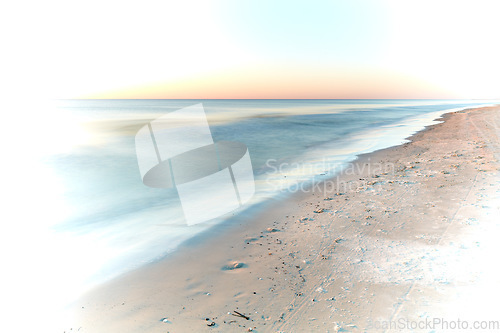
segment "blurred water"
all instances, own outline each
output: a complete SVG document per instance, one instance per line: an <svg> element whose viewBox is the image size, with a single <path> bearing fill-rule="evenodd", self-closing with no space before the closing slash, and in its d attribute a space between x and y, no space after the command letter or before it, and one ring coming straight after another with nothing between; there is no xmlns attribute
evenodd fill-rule
<svg viewBox="0 0 500 333"><path fill-rule="evenodd" d="M485 104L480 101L365 100L69 100L57 101L57 114L64 115L64 120L56 127L60 130L71 124L78 124L79 131L65 131L60 138L70 146L61 151L48 151L39 158L48 175L43 207L55 207L51 211L40 216L37 221L38 228L50 239L50 250L45 249L45 258L53 272L51 278L69 301L91 286L166 255L181 242L205 230L221 220L187 227L175 190L149 188L142 184L135 153L134 138L136 131L149 121L174 110L202 102L215 140L239 141L247 145L253 164L257 192L252 203L256 205L267 198L282 195L282 189L293 183L309 181L318 177L332 177L335 168L354 159L356 155L399 144L408 136L421 129L447 110ZM72 140L72 134L79 134L79 140ZM276 172L281 165L283 172Z"/></svg>

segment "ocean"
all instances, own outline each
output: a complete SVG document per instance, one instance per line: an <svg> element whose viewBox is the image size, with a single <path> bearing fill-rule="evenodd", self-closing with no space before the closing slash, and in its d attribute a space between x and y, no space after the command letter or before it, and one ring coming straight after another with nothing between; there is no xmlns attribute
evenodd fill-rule
<svg viewBox="0 0 500 333"><path fill-rule="evenodd" d="M229 221L253 214L256 210L265 208L266 199L285 199L304 184L334 176L336 172L359 155L406 142L407 137L429 125L436 123L435 119L447 111L488 104L492 102L457 100L58 100L53 103L50 121L44 122L46 139L35 157L41 189L37 197L39 209L33 208L31 220L25 222L25 227L36 231L30 256L34 262L43 261L47 284L53 299L65 304L71 302L91 287L146 264L162 258L175 250L178 245L223 221ZM203 105L214 141L236 141L247 145L255 180L255 196L242 207L216 219L193 225L187 225L176 189L153 188L143 185L136 155L135 136L138 130L147 123L173 111L200 103Z"/></svg>

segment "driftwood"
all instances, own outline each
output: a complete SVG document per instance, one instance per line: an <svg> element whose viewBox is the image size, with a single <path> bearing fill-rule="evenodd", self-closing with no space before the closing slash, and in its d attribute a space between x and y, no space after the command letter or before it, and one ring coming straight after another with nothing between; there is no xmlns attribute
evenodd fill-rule
<svg viewBox="0 0 500 333"><path fill-rule="evenodd" d="M247 316L237 311L232 311L236 314L232 314L233 316L237 316L247 319L245 320L250 320L250 317Z"/></svg>

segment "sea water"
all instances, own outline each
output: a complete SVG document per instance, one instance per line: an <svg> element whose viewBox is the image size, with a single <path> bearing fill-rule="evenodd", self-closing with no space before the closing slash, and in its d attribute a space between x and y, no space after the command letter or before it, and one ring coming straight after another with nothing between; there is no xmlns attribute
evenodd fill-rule
<svg viewBox="0 0 500 333"><path fill-rule="evenodd" d="M254 207L263 207L269 198L283 198L300 184L334 176L337 171L359 155L403 143L408 136L434 123L436 118L448 111L487 104L483 101L445 100L61 100L54 103L54 116L45 127L45 135L55 138L45 143L36 158L41 175L37 178L43 191L38 195L39 209L31 208L35 217L25 222L27 229L37 230L37 234L31 241L34 250L29 253L33 262L43 262L47 290L60 302L71 302L88 288L169 254L182 242L225 220L237 218L241 214L252 214ZM218 219L191 226L186 225L179 197L175 190L150 188L143 184L137 162L134 138L137 131L148 122L170 112L199 103L203 105L214 141L237 141L245 144L250 154L257 192L251 202L242 208Z"/></svg>

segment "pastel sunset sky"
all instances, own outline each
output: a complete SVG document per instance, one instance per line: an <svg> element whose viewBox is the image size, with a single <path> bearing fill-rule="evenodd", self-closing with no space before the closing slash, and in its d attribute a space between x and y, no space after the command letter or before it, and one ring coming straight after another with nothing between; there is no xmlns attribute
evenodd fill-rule
<svg viewBox="0 0 500 333"><path fill-rule="evenodd" d="M490 0L461 1L453 0L414 1L396 0L316 0L304 1L260 0L92 1L51 1L38 4L25 17L27 24L12 21L18 38L30 42L19 42L15 62L23 62L23 70L10 69L15 80L32 90L54 98L353 98L500 98L500 27L498 19L500 1Z"/></svg>

